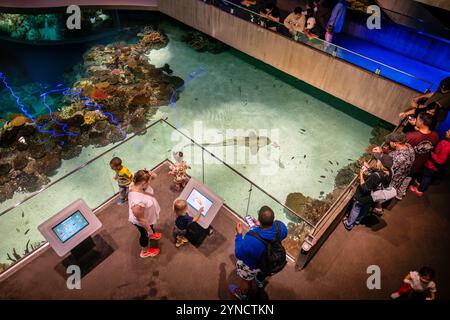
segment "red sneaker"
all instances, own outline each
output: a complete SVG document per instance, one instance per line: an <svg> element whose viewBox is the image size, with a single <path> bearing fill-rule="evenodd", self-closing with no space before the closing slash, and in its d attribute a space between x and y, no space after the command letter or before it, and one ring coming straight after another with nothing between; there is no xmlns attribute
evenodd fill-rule
<svg viewBox="0 0 450 320"><path fill-rule="evenodd" d="M152 240L157 240L161 239L162 235L161 233L157 232L155 233L153 233L149 238Z"/></svg>
<svg viewBox="0 0 450 320"><path fill-rule="evenodd" d="M140 255L141 258L153 257L159 254L160 253L160 249L158 248L148 248L146 249L142 249Z"/></svg>
<svg viewBox="0 0 450 320"><path fill-rule="evenodd" d="M423 196L423 192L420 192L417 188L416 186L412 185L409 188L409 190L413 192L416 196L421 197Z"/></svg>

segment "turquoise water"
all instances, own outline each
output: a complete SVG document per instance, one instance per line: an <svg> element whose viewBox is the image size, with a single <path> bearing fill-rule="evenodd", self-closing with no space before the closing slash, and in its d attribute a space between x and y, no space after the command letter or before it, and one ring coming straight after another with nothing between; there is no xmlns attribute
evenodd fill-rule
<svg viewBox="0 0 450 320"><path fill-rule="evenodd" d="M344 112L323 94L325 102L310 94L300 90L294 81L276 75L268 69L232 50L220 54L200 53L189 47L182 40L184 30L165 21L161 26L170 39L168 46L148 53L149 62L159 67L168 62L175 75L185 79L185 87L180 92L180 98L175 104L161 107L149 123L160 118L166 118L180 130L198 142L204 144L206 148L277 199L283 204L290 193L300 192L306 196L319 199L334 191L334 179L339 169L361 156L369 143L372 126ZM14 247L18 255L22 255L30 244L37 244L43 240L36 228L42 222L79 196L83 196L91 207L96 207L117 191L108 162L114 156L120 156L132 171L145 167L150 168L166 158L172 158L173 151L184 151L186 161L193 167L188 173L199 179L204 178L206 185L220 195L231 208L241 215L254 214L261 205L266 204L273 206L279 219L289 221L282 208L262 192L255 189L249 194L250 184L208 155L202 160L200 148L194 147L168 126L158 124L145 134L129 141L31 200L0 217L0 263L10 263L7 254L11 257ZM86 147L77 158L62 161L62 165L49 180L54 181L85 162L108 149L110 145L102 148ZM1 203L1 211L24 198L28 194L18 193L14 198ZM258 137L257 146L247 143ZM204 177L202 167L205 162Z"/></svg>

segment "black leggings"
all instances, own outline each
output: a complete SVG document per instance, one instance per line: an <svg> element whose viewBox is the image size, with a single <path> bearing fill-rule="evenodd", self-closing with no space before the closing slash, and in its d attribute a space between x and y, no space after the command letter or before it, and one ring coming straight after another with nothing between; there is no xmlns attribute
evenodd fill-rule
<svg viewBox="0 0 450 320"><path fill-rule="evenodd" d="M140 237L139 242L142 248L148 247L149 243L149 239L147 230L143 227L135 224L136 228L138 229L140 233ZM155 230L152 224L150 226L152 230L154 234L155 232Z"/></svg>

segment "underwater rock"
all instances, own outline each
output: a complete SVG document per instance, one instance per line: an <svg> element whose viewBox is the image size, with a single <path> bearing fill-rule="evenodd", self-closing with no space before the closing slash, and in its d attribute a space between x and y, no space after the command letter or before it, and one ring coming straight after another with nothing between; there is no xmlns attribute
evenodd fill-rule
<svg viewBox="0 0 450 320"><path fill-rule="evenodd" d="M2 176L6 175L11 171L12 167L9 163L0 163L0 176Z"/></svg>
<svg viewBox="0 0 450 320"><path fill-rule="evenodd" d="M133 112L129 117L129 122L130 124L136 131L141 129L146 126L145 125L147 121L144 108L139 108Z"/></svg>
<svg viewBox="0 0 450 320"><path fill-rule="evenodd" d="M223 52L230 48L225 44L216 39L198 31L195 30L187 32L183 37L183 40L190 46L194 49L199 52L208 52L216 54Z"/></svg>
<svg viewBox="0 0 450 320"><path fill-rule="evenodd" d="M18 130L17 136L20 137L27 137L33 135L36 131L36 127L33 125L35 124L27 124L23 126Z"/></svg>
<svg viewBox="0 0 450 320"><path fill-rule="evenodd" d="M20 155L15 158L14 158L13 162L13 166L14 170L20 170L24 169L27 165L29 161L27 157L24 155Z"/></svg>
<svg viewBox="0 0 450 320"><path fill-rule="evenodd" d="M36 144L31 146L30 145L29 152L31 157L35 159L40 159L44 157L46 152L45 153L44 144Z"/></svg>
<svg viewBox="0 0 450 320"><path fill-rule="evenodd" d="M335 178L335 187L337 188L346 187L354 178L358 171L358 169L355 170L355 168L354 164L349 164L339 170Z"/></svg>
<svg viewBox="0 0 450 320"><path fill-rule="evenodd" d="M140 33L136 34L140 39L138 46L141 47L145 48L146 50L153 49L160 49L166 46L168 42L168 38L163 34L159 31L154 29L151 27L147 26L142 29Z"/></svg>
<svg viewBox="0 0 450 320"><path fill-rule="evenodd" d="M305 218L314 224L318 222L323 215L329 208L331 206L331 202L326 199L324 200L320 200L305 196L299 192L294 193L290 193L287 197L285 203L286 206L295 212L299 214L299 216ZM303 220L286 209L285 211L286 215L288 219L296 223L298 223Z"/></svg>
<svg viewBox="0 0 450 320"><path fill-rule="evenodd" d="M3 202L7 200L12 198L16 190L16 186L15 183L10 181L10 182L0 185L0 202Z"/></svg>
<svg viewBox="0 0 450 320"><path fill-rule="evenodd" d="M51 173L57 169L60 165L61 163L60 154L58 153L46 153L45 156L41 158L36 161L36 168L39 173L43 174L47 174Z"/></svg>
<svg viewBox="0 0 450 320"><path fill-rule="evenodd" d="M81 114L75 114L71 117L63 120L62 121L71 127L80 127L84 122L84 116Z"/></svg>
<svg viewBox="0 0 450 320"><path fill-rule="evenodd" d="M20 174L15 177L15 182L19 187L20 185L20 189L29 192L33 192L39 190L41 186L39 183L39 179L37 175L21 172Z"/></svg>
<svg viewBox="0 0 450 320"><path fill-rule="evenodd" d="M82 151L82 146L78 145L67 148L66 148L61 151L61 158L65 160L71 159L76 157L80 155Z"/></svg>
<svg viewBox="0 0 450 320"><path fill-rule="evenodd" d="M0 146L3 147L7 147L11 145L17 141L18 140L17 136L19 129L18 127L9 127L11 128L4 129L1 131L0 138Z"/></svg>

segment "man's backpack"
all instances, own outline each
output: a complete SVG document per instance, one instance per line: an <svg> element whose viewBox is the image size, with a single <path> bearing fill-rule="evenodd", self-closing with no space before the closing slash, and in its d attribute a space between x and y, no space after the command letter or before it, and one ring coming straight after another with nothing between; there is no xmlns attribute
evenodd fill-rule
<svg viewBox="0 0 450 320"><path fill-rule="evenodd" d="M281 226L279 221L276 223L277 231L276 238L272 241L263 238L258 234L254 232L248 232L247 234L255 237L264 243L266 247L266 249L262 255L258 263L258 267L265 276L270 276L279 272L284 268L287 263L286 254L286 250L282 245L280 240Z"/></svg>

